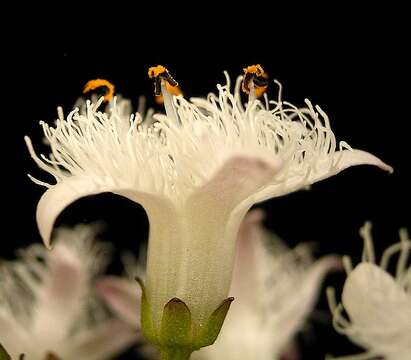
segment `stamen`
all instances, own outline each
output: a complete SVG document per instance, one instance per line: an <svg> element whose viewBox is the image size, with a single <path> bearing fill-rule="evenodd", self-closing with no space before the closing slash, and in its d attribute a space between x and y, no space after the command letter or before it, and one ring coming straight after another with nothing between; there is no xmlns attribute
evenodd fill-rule
<svg viewBox="0 0 411 360"><path fill-rule="evenodd" d="M334 313L337 308L338 305L336 299L335 289L331 287L327 287L326 290L326 295L329 307L331 312Z"/></svg>
<svg viewBox="0 0 411 360"><path fill-rule="evenodd" d="M171 94L175 96L183 95L182 94L181 88L177 85L178 86L173 86L167 81L166 80L165 85L166 91ZM164 104L164 96L161 94L155 96L155 102L160 105Z"/></svg>
<svg viewBox="0 0 411 360"><path fill-rule="evenodd" d="M287 191L287 178L301 179L292 187L304 186L325 158L334 158L330 165L330 172L342 158L342 152L337 156L337 149L343 150L348 147L344 142L336 143L325 113L308 102L302 109L282 100L282 86L277 82L279 89L278 98L268 102L271 108L266 108L262 101L249 101L255 94L255 90L251 92L247 107L241 100L241 89L248 82L239 76L232 93L228 74L226 85L218 86L218 94L208 94L207 99L193 99L190 103L182 97L173 95L175 81L163 66L159 65L148 70L148 75L163 92L166 116L158 114L153 117L150 110L142 124L140 116L129 118L113 98L108 112L99 112L98 108L104 100L102 96L97 102L88 101L81 111L75 109L63 118L63 113L59 111L59 118L53 127L42 122L44 132L53 154L48 160L36 155L28 139L28 146L31 156L41 168L55 177L57 183L70 176L89 174L117 184L123 181L134 186L138 183L153 191L165 188L168 195L179 196L186 193L187 189L202 183L214 168L209 166L208 153L215 151L220 154L223 148L231 152L247 147L283 158L284 166L274 181ZM142 178L137 170L131 178L120 169L130 164L139 169L142 163L149 167L148 171L154 179ZM245 70L254 77L247 84L254 88L262 84L255 77L263 74L263 70L256 65ZM197 167L191 166L197 155L202 158ZM154 158L147 165L144 157ZM197 154L190 156L179 156L180 152L186 154ZM165 176L154 176L158 170ZM39 184L51 186L45 183L35 180ZM117 153L116 158L108 154ZM186 160L190 166L183 166Z"/></svg>
<svg viewBox="0 0 411 360"><path fill-rule="evenodd" d="M375 263L375 255L372 237L371 234L371 229L372 225L371 222L366 222L360 229L360 235L363 239L364 243L364 248L362 256L362 261L364 262L368 262Z"/></svg>
<svg viewBox="0 0 411 360"><path fill-rule="evenodd" d="M343 256L342 259L343 266L345 271L347 274L348 275L353 269L353 267L351 259L349 256Z"/></svg>
<svg viewBox="0 0 411 360"><path fill-rule="evenodd" d="M104 101L109 102L113 97L115 88L113 84L112 84L108 81L104 79L95 79L87 82L83 90L83 94L101 87L105 87L106 89L106 93L104 96Z"/></svg>
<svg viewBox="0 0 411 360"><path fill-rule="evenodd" d="M396 279L400 279L405 272L407 268L407 264L411 249L411 243L409 239L408 231L404 228L403 228L399 231L401 250L398 262L397 261L396 274Z"/></svg>
<svg viewBox="0 0 411 360"><path fill-rule="evenodd" d="M383 270L388 271L388 269L389 263L393 255L394 255L400 251L401 251L401 243L396 243L386 248L381 258L380 266Z"/></svg>
<svg viewBox="0 0 411 360"><path fill-rule="evenodd" d="M62 121L64 121L64 113L63 108L59 106L58 108L57 106L58 119Z"/></svg>
<svg viewBox="0 0 411 360"><path fill-rule="evenodd" d="M252 65L247 67L243 69L244 71L244 75L242 85L242 91L251 96L259 97L263 95L266 90L268 86L268 75L264 71L260 64Z"/></svg>
<svg viewBox="0 0 411 360"><path fill-rule="evenodd" d="M176 108L173 100L173 96L177 96L181 94L181 91L178 86L178 82L173 78L165 67L161 65L157 65L149 68L148 73L149 78L154 80L154 91L156 98L156 103L164 103L165 110L168 117L172 118L176 123L180 123Z"/></svg>

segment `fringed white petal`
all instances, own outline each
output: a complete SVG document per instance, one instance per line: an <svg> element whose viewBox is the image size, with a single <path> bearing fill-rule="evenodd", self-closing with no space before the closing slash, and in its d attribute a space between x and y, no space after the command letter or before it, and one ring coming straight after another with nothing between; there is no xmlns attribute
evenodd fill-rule
<svg viewBox="0 0 411 360"><path fill-rule="evenodd" d="M69 177L48 189L43 195L40 200L37 207L37 224L46 247L51 248L51 235L55 221L61 212L68 206L80 198L105 192L111 192L128 198L142 205L149 215L174 207L167 199L140 192L133 188L130 189L109 184L101 184L94 179L89 177Z"/></svg>
<svg viewBox="0 0 411 360"><path fill-rule="evenodd" d="M93 179L85 177L71 177L49 188L43 195L38 203L36 217L39 230L45 244L50 250L51 246L51 235L55 221L59 214L70 204L83 197L96 194L107 191L107 187L102 186L97 184Z"/></svg>
<svg viewBox="0 0 411 360"><path fill-rule="evenodd" d="M240 300L232 305L231 312L238 308L241 312L240 306L248 308L256 305L259 296L258 291L249 291L257 286L258 280L261 257L264 256L265 251L264 246L261 240L264 236L264 230L262 226L262 222L265 215L263 211L259 209L254 209L249 212L241 223L238 235L235 262L232 281L230 291L230 296Z"/></svg>
<svg viewBox="0 0 411 360"><path fill-rule="evenodd" d="M354 341L366 346L378 353L387 355L397 353L411 353L411 297L397 284L392 276L374 264L368 263L361 263L349 274L343 290L342 302L350 318L352 324L347 333Z"/></svg>
<svg viewBox="0 0 411 360"><path fill-rule="evenodd" d="M124 278L112 276L108 276L98 280L96 284L96 289L98 293L102 298L113 310L118 315L131 326L135 327L136 329L140 328L140 315L141 293L141 289L137 282Z"/></svg>
<svg viewBox="0 0 411 360"><path fill-rule="evenodd" d="M260 202L272 198L281 196L302 189L307 186L335 175L349 167L361 165L373 165L392 174L393 168L383 162L375 156L362 150L353 150L344 150L337 152L331 156L325 158L321 161L318 162L317 166L308 173L287 178L275 184L270 185L255 195L254 200L256 202Z"/></svg>
<svg viewBox="0 0 411 360"><path fill-rule="evenodd" d="M341 260L335 256L326 256L317 261L307 269L305 274L301 277L294 290L287 294L281 302L281 308L276 310L278 315L274 317L275 322L274 328L279 330L276 336L277 349L283 350L293 337L303 325L316 304L322 282L327 273L334 270L342 270Z"/></svg>
<svg viewBox="0 0 411 360"><path fill-rule="evenodd" d="M374 264L365 262L359 264L348 276L344 286L342 297L342 302L352 321L361 326L369 325L374 326L379 324L386 328L385 321L390 319L397 313L392 310L399 308L405 310L409 307L408 311L411 312L411 299L395 281L392 276ZM398 314L398 319L404 318L411 321L411 318L401 311Z"/></svg>
<svg viewBox="0 0 411 360"><path fill-rule="evenodd" d="M344 258L344 265L349 275L345 283L342 296L342 304L337 304L334 289L328 289L327 293L331 310L333 314L334 327L338 332L347 336L355 343L365 348L365 353L353 356L353 358L370 359L378 356L382 356L389 360L405 359L411 352L411 295L407 286L407 274L411 269L408 263L411 247L411 243L405 229L400 229L400 241L388 247L382 255L380 265L376 266L376 259L371 231L371 223L367 222L360 230L360 234L364 241L364 247L362 257L362 262L353 269L352 263L349 257ZM394 255L398 257L395 269L395 277L390 275L387 269ZM343 314L344 308L348 316L348 320Z"/></svg>
<svg viewBox="0 0 411 360"><path fill-rule="evenodd" d="M37 285L35 306L33 312L32 332L42 338L65 339L74 322L84 311L84 302L90 291L91 280L105 265L108 253L108 246L95 242L97 227L92 225L79 225L72 229L58 229L57 234L58 241L55 247L50 251L46 251L42 254L40 249L32 248L26 251L25 258L26 263L38 261L43 258L47 271L43 273L40 283Z"/></svg>
<svg viewBox="0 0 411 360"><path fill-rule="evenodd" d="M36 300L36 305L34 309L34 315L33 332L44 338L53 337L64 339L75 318L79 315L83 302L83 298L87 295L89 275L81 262L81 259L64 247L57 246L53 251L53 255L49 257L48 265L48 276L44 279Z"/></svg>

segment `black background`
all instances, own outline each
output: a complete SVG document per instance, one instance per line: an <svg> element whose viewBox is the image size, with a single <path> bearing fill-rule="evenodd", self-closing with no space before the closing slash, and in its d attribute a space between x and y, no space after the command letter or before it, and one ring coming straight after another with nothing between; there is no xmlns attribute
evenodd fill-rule
<svg viewBox="0 0 411 360"><path fill-rule="evenodd" d="M203 95L215 90L215 83L224 83L223 70L228 70L232 77L238 76L246 64L261 63L270 75L283 83L285 99L301 106L305 97L322 107L330 117L331 126L338 140L345 140L353 147L370 151L395 168L392 176L378 169L366 166L351 168L336 176L314 185L311 190L296 193L260 204L267 212L266 226L292 245L306 241L318 243L318 255L333 253L352 255L357 261L363 247L357 231L366 219L373 222L376 247L379 252L398 239L397 232L402 225L410 228L409 203L411 177L409 167L409 64L407 27L402 18L403 11L393 3L389 8L378 8L374 5L363 9L344 7L322 8L323 12L297 6L284 9L259 3L234 6L224 12L215 4L199 2L171 11L159 5L136 10L128 5L112 4L89 13L73 6L57 10L52 14L22 18L18 17L4 39L4 76L7 80L3 105L2 133L3 157L3 235L1 257L12 258L15 249L40 240L34 218L36 204L44 189L30 182L25 174L30 173L38 178L46 178L30 159L22 138L28 133L38 148L41 141L40 119L51 123L55 118L57 105L69 110L87 81L96 77L106 78L116 85L117 92L136 101L139 95L146 95L152 104L152 85L146 75L148 67L160 63L168 67L188 95ZM116 244L116 256L126 249L137 250L139 242L147 238L148 222L143 210L130 201L108 194L82 199L65 210L58 220L58 225L103 220L107 226L101 237ZM326 353L343 354L351 353L355 347L334 331L321 314L313 317L307 332L299 337L304 359L322 359ZM341 286L344 275L332 275L326 283ZM318 311L328 311L322 295ZM119 272L119 262L115 260L109 271ZM276 97L276 87L272 85L269 94Z"/></svg>

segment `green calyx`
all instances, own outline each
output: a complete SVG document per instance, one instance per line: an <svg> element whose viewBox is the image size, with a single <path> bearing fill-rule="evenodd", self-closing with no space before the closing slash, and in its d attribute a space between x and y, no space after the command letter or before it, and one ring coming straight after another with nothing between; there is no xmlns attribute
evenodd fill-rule
<svg viewBox="0 0 411 360"><path fill-rule="evenodd" d="M220 331L228 311L234 298L235 297L229 297L223 301L211 315L208 320L205 326L200 333L195 343L197 349L207 346L212 345L216 340Z"/></svg>
<svg viewBox="0 0 411 360"><path fill-rule="evenodd" d="M192 320L190 309L181 299L175 298L172 299L164 306L160 329L155 329L153 324L151 307L147 299L144 285L140 279L137 279L142 289L141 314L141 323L143 334L148 341L160 348L161 360L180 360L189 359L192 352L206 346L212 345L215 341L220 331L227 313L234 298L228 298L223 301L211 315L201 329L194 334L193 330L194 326Z"/></svg>
<svg viewBox="0 0 411 360"><path fill-rule="evenodd" d="M165 305L162 318L159 336L159 344L169 347L186 348L191 346L191 312L184 302L177 298L173 298Z"/></svg>
<svg viewBox="0 0 411 360"><path fill-rule="evenodd" d="M2 345L0 343L0 360L11 360L11 357L10 356Z"/></svg>
<svg viewBox="0 0 411 360"><path fill-rule="evenodd" d="M192 353L194 351L190 349L180 348L175 348L161 347L160 350L160 360L189 360Z"/></svg>
<svg viewBox="0 0 411 360"><path fill-rule="evenodd" d="M143 281L140 278L136 277L136 280L140 286L142 291L141 306L141 326L143 334L147 341L153 344L157 344L157 338L154 330L151 312L151 308L147 300L145 288Z"/></svg>

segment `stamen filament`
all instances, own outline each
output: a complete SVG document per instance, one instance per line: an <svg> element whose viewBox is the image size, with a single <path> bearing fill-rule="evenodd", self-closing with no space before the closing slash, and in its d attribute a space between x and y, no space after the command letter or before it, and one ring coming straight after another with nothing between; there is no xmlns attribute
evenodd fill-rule
<svg viewBox="0 0 411 360"><path fill-rule="evenodd" d="M163 79L161 82L161 89L162 95L164 99L164 105L166 113L167 116L172 119L175 123L176 124L180 124L180 121L178 115L177 110L174 104L173 98L174 96L168 92L166 88L165 82Z"/></svg>
<svg viewBox="0 0 411 360"><path fill-rule="evenodd" d="M372 239L371 234L371 226L372 226L370 222L366 222L362 228L361 226L360 233L360 234L364 241L364 248L362 256L362 261L364 262L368 262L375 263L375 253Z"/></svg>

